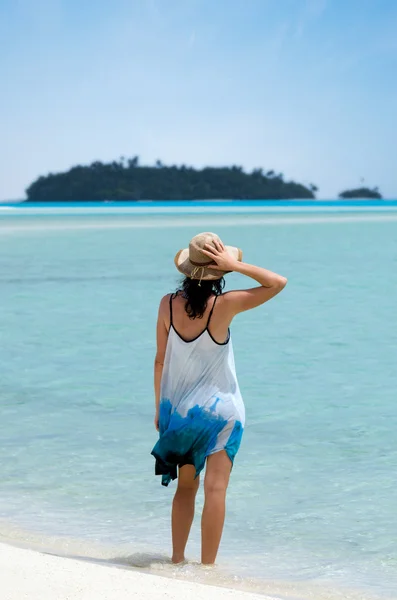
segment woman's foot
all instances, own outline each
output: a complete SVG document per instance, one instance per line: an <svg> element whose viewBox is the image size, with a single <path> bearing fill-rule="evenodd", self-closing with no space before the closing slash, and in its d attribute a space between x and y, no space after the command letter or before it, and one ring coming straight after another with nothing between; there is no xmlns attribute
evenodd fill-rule
<svg viewBox="0 0 397 600"><path fill-rule="evenodd" d="M186 562L186 560L184 556L173 555L172 558L172 563L175 564L181 564Z"/></svg>

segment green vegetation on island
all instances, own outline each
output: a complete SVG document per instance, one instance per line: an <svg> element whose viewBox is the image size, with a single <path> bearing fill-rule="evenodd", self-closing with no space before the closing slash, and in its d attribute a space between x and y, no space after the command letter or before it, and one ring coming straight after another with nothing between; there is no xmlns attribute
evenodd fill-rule
<svg viewBox="0 0 397 600"><path fill-rule="evenodd" d="M372 189L364 187L360 188L354 189L344 191L339 194L339 198L344 199L382 199L382 195L379 191L378 186Z"/></svg>
<svg viewBox="0 0 397 600"><path fill-rule="evenodd" d="M272 171L265 172L258 168L247 174L240 166L224 167L207 167L200 169L184 166L167 166L158 161L155 166L140 166L138 157L127 159L122 159L109 163L95 162L88 166L75 166L66 172L41 176L26 189L28 201L118 201L151 200L242 199L315 199L316 185L307 186L291 181L285 181L283 174Z"/></svg>

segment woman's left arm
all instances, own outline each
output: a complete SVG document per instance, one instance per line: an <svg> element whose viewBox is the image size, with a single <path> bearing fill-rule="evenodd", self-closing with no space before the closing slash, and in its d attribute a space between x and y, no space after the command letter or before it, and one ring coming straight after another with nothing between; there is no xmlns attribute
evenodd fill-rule
<svg viewBox="0 0 397 600"><path fill-rule="evenodd" d="M154 379L155 401L155 415L154 422L157 432L159 429L159 415L160 393L160 388L164 361L168 335L168 330L166 324L165 317L168 304L168 295L161 300L158 315L156 336L157 342L157 350L154 365Z"/></svg>

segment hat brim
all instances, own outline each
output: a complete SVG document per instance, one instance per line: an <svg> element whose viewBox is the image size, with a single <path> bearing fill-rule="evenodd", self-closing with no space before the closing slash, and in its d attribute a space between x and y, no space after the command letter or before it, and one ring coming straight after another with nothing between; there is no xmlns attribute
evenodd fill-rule
<svg viewBox="0 0 397 600"><path fill-rule="evenodd" d="M184 275L192 279L205 280L218 280L231 271L224 271L203 266L204 267L198 267L190 262L189 257L189 249L187 248L179 251L174 258L174 262L177 269ZM242 250L236 247L230 246L225 246L226 251L237 260L240 262L242 261Z"/></svg>

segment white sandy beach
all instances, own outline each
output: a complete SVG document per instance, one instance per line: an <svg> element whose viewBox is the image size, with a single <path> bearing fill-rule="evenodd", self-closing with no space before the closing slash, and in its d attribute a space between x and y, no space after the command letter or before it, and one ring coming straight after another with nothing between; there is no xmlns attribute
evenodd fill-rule
<svg viewBox="0 0 397 600"><path fill-rule="evenodd" d="M266 596L193 583L157 576L65 558L44 554L31 550L17 548L0 543L0 600L130 600L134 599L147 600L271 600Z"/></svg>

